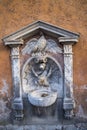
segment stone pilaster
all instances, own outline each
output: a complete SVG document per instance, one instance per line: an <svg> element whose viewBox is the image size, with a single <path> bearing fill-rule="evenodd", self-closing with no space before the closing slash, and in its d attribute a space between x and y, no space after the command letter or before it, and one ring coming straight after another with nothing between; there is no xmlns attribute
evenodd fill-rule
<svg viewBox="0 0 87 130"><path fill-rule="evenodd" d="M11 59L12 73L13 88L13 99L12 106L14 113L15 118L18 119L23 118L23 105L22 96L21 85L20 70L20 60L19 49L19 45L23 44L23 41L21 40L22 41L18 40L14 40L12 41L8 41L7 40L6 45L9 45L11 48Z"/></svg>
<svg viewBox="0 0 87 130"><path fill-rule="evenodd" d="M64 97L63 104L63 108L65 112L65 118L66 118L68 119L73 117L73 110L75 107L74 97L73 92L73 59L72 46L76 41L77 43L77 39L76 38L72 38L63 37L59 38L59 42L63 44L64 58Z"/></svg>

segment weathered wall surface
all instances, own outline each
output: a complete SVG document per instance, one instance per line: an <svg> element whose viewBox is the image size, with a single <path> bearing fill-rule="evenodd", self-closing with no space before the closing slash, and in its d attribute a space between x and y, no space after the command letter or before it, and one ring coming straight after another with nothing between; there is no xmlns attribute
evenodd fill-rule
<svg viewBox="0 0 87 130"><path fill-rule="evenodd" d="M5 36L10 34L27 25L37 20L41 20L61 27L71 31L80 33L80 38L79 43L73 46L74 58L74 91L76 103L77 107L75 111L77 116L84 117L82 118L87 118L87 0L38 0L0 0L0 105L0 114L6 111L6 109L8 114L10 111L7 107L7 106L6 99L11 100L10 99L12 84L11 73L10 54L10 50L8 47L4 46L1 39ZM1 108L1 105L3 105L4 109ZM9 95L6 95L8 91ZM6 89L4 91L3 87L4 88ZM1 119L1 114L0 117Z"/></svg>

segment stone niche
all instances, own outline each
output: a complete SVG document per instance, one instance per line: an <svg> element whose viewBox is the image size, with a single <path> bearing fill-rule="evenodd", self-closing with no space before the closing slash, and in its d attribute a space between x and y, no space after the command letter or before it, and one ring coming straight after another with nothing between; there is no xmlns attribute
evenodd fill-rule
<svg viewBox="0 0 87 130"><path fill-rule="evenodd" d="M11 53L12 78L13 82L13 93L12 108L14 116L13 120L17 120L22 121L22 124L49 124L53 125L57 124L62 124L63 119L69 119L73 117L73 110L75 107L74 97L73 92L73 57L72 46L76 43L78 42L79 35L76 33L71 32L47 23L40 21L38 21L8 36L3 38L4 44L10 47Z"/></svg>

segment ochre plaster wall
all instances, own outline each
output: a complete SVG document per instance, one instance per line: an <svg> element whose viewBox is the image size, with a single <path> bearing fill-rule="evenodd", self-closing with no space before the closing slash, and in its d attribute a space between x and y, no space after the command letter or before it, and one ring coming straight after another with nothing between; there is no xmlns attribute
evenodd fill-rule
<svg viewBox="0 0 87 130"><path fill-rule="evenodd" d="M4 46L2 40L1 40L4 36L8 35L37 20L41 20L49 23L63 28L71 31L80 33L80 37L79 42L75 45L73 46L74 60L74 92L76 100L77 106L77 114L80 112L82 112L82 116L87 116L87 69L87 0L0 0L0 88L2 89L4 85L4 80L9 87L8 92L9 90L9 94L11 93L12 83L11 74L10 55L10 50L8 47Z"/></svg>

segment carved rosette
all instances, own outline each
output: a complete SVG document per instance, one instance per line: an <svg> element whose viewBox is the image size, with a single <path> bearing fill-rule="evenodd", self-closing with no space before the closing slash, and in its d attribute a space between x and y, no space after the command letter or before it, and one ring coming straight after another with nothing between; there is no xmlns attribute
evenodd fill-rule
<svg viewBox="0 0 87 130"><path fill-rule="evenodd" d="M71 38L67 37L69 38L65 37L60 37L59 40L59 42L63 44L64 58L64 95L63 108L65 111L65 118L69 119L73 117L73 110L75 107L75 105L73 93L73 60L72 45L79 40L76 39L78 38Z"/></svg>

